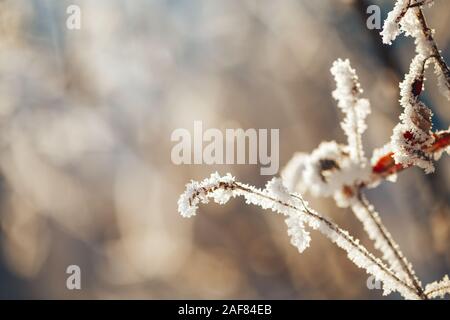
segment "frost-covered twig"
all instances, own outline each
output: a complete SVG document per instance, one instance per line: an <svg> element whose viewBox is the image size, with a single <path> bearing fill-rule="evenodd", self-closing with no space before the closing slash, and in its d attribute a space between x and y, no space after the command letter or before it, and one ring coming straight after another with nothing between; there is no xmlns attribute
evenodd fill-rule
<svg viewBox="0 0 450 320"><path fill-rule="evenodd" d="M388 262L390 267L394 270L399 277L415 288L422 298L426 298L426 295L424 295L422 286L414 271L412 266L401 251L397 243L396 243L387 229L383 224L379 215L371 204L367 200L363 194L359 191L356 199L352 204L352 209L355 215L361 222L370 239L374 241L374 247L383 253L383 259Z"/></svg>
<svg viewBox="0 0 450 320"><path fill-rule="evenodd" d="M381 34L384 43L391 44L402 31L408 36L415 38L416 50L418 57L423 61L432 58L435 62L435 71L437 75L440 88L443 95L450 101L450 69L442 56L434 37L434 31L428 25L421 7L427 4L431 6L435 1L405 0L398 0L385 21Z"/></svg>
<svg viewBox="0 0 450 320"><path fill-rule="evenodd" d="M370 105L368 101L359 97L362 91L356 74L348 61L339 59L333 63L331 71L336 81L336 89L332 94L338 101L338 105L345 114L345 118L341 124L348 138L347 145L338 144L334 141L323 142L311 153L296 153L283 170L281 174L285 183L289 189L303 193L308 191L317 196L333 196L340 206L349 206L349 200L357 194L357 189L376 186L380 182L386 179L395 179L396 173L412 166L411 154L406 154L407 159L402 162L395 161L400 155L395 155L393 147L391 143L380 149L375 150L372 157L371 164L367 164L362 147L361 136L366 127L364 120L370 112ZM450 151L450 129L445 131L429 132L428 143L417 144L415 140L410 142L414 148L414 152L419 159L426 159L425 165L429 165L431 161L438 160L443 153ZM426 129L430 124L423 115L411 112L407 118L406 111L403 115L405 126L415 126L417 131ZM411 136L401 122L397 127L398 132L405 138L411 139ZM405 87L404 96L414 95L410 89L421 85L422 83Z"/></svg>
<svg viewBox="0 0 450 320"><path fill-rule="evenodd" d="M390 146L395 162L404 166L416 165L424 169L426 173L434 172L433 157L423 151L434 144L435 137L432 132L432 111L419 99L424 87L424 72L431 60L434 64L440 90L445 97L450 100L450 70L439 50L433 35L434 31L428 25L421 7L428 2L431 6L432 1L398 0L385 22L382 34L384 43L390 43L402 32L415 39L416 55L411 63L409 72L400 85L400 104L405 108L400 118L401 122L394 128Z"/></svg>
<svg viewBox="0 0 450 320"><path fill-rule="evenodd" d="M415 289L421 298L427 298L421 285L411 265L403 254L382 222L378 214L362 195L362 188L375 186L383 179L390 178L399 171L411 166L413 162L396 163L393 149L391 144L381 150L375 150L371 166L364 156L364 152L362 147L361 136L365 129L365 119L370 111L370 105L368 101L360 97L362 90L355 71L351 67L349 61L338 59L333 65L331 71L335 79L337 87L332 96L338 101L338 106L346 115L341 125L348 138L347 145L338 144L334 141L321 143L311 154L301 153L296 154L282 172L282 176L290 190L304 193L308 191L317 196L328 196L333 195L338 205L343 206L351 206L355 215L361 222L370 239L374 241L375 247L381 251L384 259L397 276ZM449 131L432 133L426 125L425 111L416 110L421 106L414 102L416 109L408 114L409 118L405 116L402 124L414 125L426 132L431 142L416 146L421 157L426 157L429 161L438 159L444 150L448 151L449 139ZM409 101L413 101L415 96L413 79L412 84L404 93ZM419 74L423 75L424 67L422 63ZM423 117L419 119L417 113ZM399 125L400 130L405 130Z"/></svg>
<svg viewBox="0 0 450 320"><path fill-rule="evenodd" d="M335 78L336 88L333 92L333 96L338 102L338 107L345 113L345 119L341 122L341 126L347 136L350 158L355 162L365 167L366 162L361 137L367 127L365 121L365 119L370 112L370 104L368 100L360 97L363 91L359 82L355 70L352 68L348 59L344 61L339 59L332 64L331 72Z"/></svg>
<svg viewBox="0 0 450 320"><path fill-rule="evenodd" d="M440 87L442 94L450 101L450 69L443 57L441 53L433 36L434 32L428 25L426 21L425 17L421 8L419 7L416 12L416 14L420 24L422 33L427 40L431 51L430 57L434 58L437 65L435 71L438 77L438 83Z"/></svg>
<svg viewBox="0 0 450 320"><path fill-rule="evenodd" d="M397 291L404 297L410 299L419 299L423 298L417 290L398 277L395 273L380 260L375 257L346 231L342 229L337 225L313 210L308 205L299 194L290 194L276 179L269 182L264 190L235 181L234 177L228 174L222 178L216 173L201 182L194 181L186 185L186 191L180 197L178 204L178 210L182 216L187 217L195 215L199 203L208 203L210 198L220 204L224 204L232 197L243 196L248 204L253 204L286 215L292 242L297 245L299 240L305 238L304 223L313 229L318 230L339 247L345 251L352 262L383 283L384 294L388 294L393 291ZM309 234L306 234L306 241L309 246ZM304 242L301 248L305 248Z"/></svg>
<svg viewBox="0 0 450 320"><path fill-rule="evenodd" d="M282 177L288 188L293 191L297 191L301 193L309 191L316 196L333 196L340 207L348 207L356 194L355 186L362 184L369 179L371 174L370 165L364 154L361 137L366 128L365 120L370 112L370 104L368 100L361 97L362 90L355 71L351 66L349 60L337 59L330 70L336 81L336 88L333 92L333 96L338 102L338 106L345 115L341 125L347 137L347 145L339 144L335 141L323 142L310 154L302 153L295 155L282 172Z"/></svg>
<svg viewBox="0 0 450 320"><path fill-rule="evenodd" d="M443 279L441 281L437 282L438 281L428 284L426 287L425 294L430 298L444 297L446 293L447 294L450 294L450 280L448 276L449 275L445 275Z"/></svg>
<svg viewBox="0 0 450 320"><path fill-rule="evenodd" d="M362 195L361 189L366 186L374 186L383 176L375 170L380 170L380 163L376 162L372 169L365 157L362 145L361 136L366 127L365 120L370 111L370 103L361 97L362 90L355 71L350 65L349 61L339 59L332 64L331 72L335 79L337 87L332 96L338 101L338 107L344 112L345 117L341 125L348 138L347 145L340 145L333 141L321 143L311 154L299 153L290 161L281 174L291 191L305 192L309 191L316 196L328 196L333 195L338 205L343 206L351 206L356 217L360 220L369 236L375 243L375 247L381 251L385 260L398 276L414 287L420 295L425 298L420 282L417 278L411 265L403 254L382 222L378 214ZM428 154L425 149L421 149L423 154ZM391 158L394 163L393 155L391 151ZM430 158L435 154L431 153Z"/></svg>
<svg viewBox="0 0 450 320"><path fill-rule="evenodd" d="M396 290L406 298L425 299L438 297L450 292L450 282L447 276L441 281L432 283L423 288L412 267L382 222L379 215L362 194L362 189L374 187L386 179L393 180L399 172L414 165L424 168L427 174L434 170L433 161L438 160L443 153L450 151L450 130L432 132L432 111L419 99L423 90L425 70L430 62L434 62L441 90L446 97L450 99L450 73L433 37L433 31L428 27L421 7L434 1L398 0L386 21L382 34L384 43L390 43L402 32L415 38L417 56L412 61L409 72L400 85L400 104L405 108L400 118L401 122L394 128L391 141L382 148L374 151L370 163L365 156L361 137L366 128L365 119L370 112L369 101L361 97L362 91L355 71L348 60L337 59L330 70L336 81L336 89L333 94L345 116L341 126L347 137L347 144L340 144L334 141L323 142L309 154L297 152L282 172L283 183L278 179L271 180L263 190L238 182L230 175L223 177L215 174L201 182L191 181L178 203L180 213L187 218L195 214L199 203L207 203L211 197L217 203L224 204L232 197L243 196L248 204L252 204L284 214L292 244L302 253L310 244L311 239L305 225L320 231L346 252L351 261L383 282L384 295ZM346 231L308 207L299 194L305 192L324 197L333 196L339 206L350 206L378 250L382 253L387 265L373 255Z"/></svg>

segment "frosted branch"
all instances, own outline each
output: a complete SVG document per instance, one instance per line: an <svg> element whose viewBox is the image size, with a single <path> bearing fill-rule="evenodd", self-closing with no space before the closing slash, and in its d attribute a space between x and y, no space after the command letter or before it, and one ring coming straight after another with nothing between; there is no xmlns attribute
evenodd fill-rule
<svg viewBox="0 0 450 320"><path fill-rule="evenodd" d="M348 59L344 60L338 59L333 64L331 71L335 79L337 89L333 91L333 96L338 102L338 106L345 114L345 118L340 124L348 139L348 145L351 159L363 165L366 161L363 150L361 137L367 126L364 120L370 112L370 104L368 100L361 98L362 89L355 71L351 66Z"/></svg>
<svg viewBox="0 0 450 320"><path fill-rule="evenodd" d="M380 149L374 151L370 162L365 158L361 137L366 128L365 120L370 111L369 100L361 98L362 90L355 71L348 60L337 59L330 70L337 84L332 94L345 116L341 126L347 137L347 145L333 141L323 142L310 153L297 153L282 171L283 184L278 178L268 182L264 190L238 182L229 174L223 177L216 173L201 182L192 181L178 200L178 211L187 218L195 215L200 203L208 203L211 199L220 204L225 204L231 198L242 196L246 202L284 215L291 242L301 252L310 246L311 238L307 228L318 230L344 251L352 262L383 283L384 295L396 290L404 297L410 299L427 299L445 295L450 292L450 282L447 276L440 281L427 285L424 290L412 267L382 222L378 214L361 193L363 188L374 187L386 179L393 180L398 172L415 165L421 167L427 174L434 170L433 162L450 149L450 130L432 132L432 111L419 99L424 87L424 74L429 64L433 62L441 92L450 100L450 72L434 39L434 31L429 28L422 11L424 5L434 3L430 0L398 0L386 19L382 33L384 43L392 43L401 32L415 39L416 54L404 79L400 84L400 103L403 108L399 124L394 127L390 142ZM309 192L316 196L328 197L333 196L337 204L344 207L350 206L376 247L383 255L386 264L372 254L346 231L310 208L299 194Z"/></svg>
<svg viewBox="0 0 450 320"><path fill-rule="evenodd" d="M387 229L383 224L379 215L371 204L367 200L362 193L359 192L356 201L353 202L352 209L355 215L361 222L370 239L374 241L374 246L383 254L383 258L396 273L398 277L406 281L410 285L414 286L417 291L423 296L423 289L420 282L416 276L412 266L401 251L397 243L396 243Z"/></svg>
<svg viewBox="0 0 450 320"><path fill-rule="evenodd" d="M372 174L369 180L364 183L363 186L376 186L381 180L390 179L398 173L412 166L408 164L397 163L394 159L394 154L392 151L392 146L389 144L378 150L373 151L375 156L372 160ZM438 160L444 152L450 153L450 129L448 130L440 131L433 133L434 141L431 145L422 149L421 152L430 159Z"/></svg>
<svg viewBox="0 0 450 320"><path fill-rule="evenodd" d="M395 5L393 10L389 13L381 33L384 43L391 44L402 31L405 35L413 37L415 41L417 57L414 59L424 61L431 58L435 64L435 72L437 76L439 87L442 94L450 101L450 70L443 57L434 38L434 31L428 25L421 7L427 4L432 5L433 1L398 0Z"/></svg>
<svg viewBox="0 0 450 320"><path fill-rule="evenodd" d="M450 280L448 276L449 275L445 275L442 280L438 282L434 282L427 285L426 288L425 292L427 296L431 298L435 298L439 297L444 298L445 294L450 294Z"/></svg>
<svg viewBox="0 0 450 320"><path fill-rule="evenodd" d="M415 165L424 169L426 173L434 172L433 157L424 151L434 143L435 137L432 133L432 112L419 98L424 86L424 73L430 61L434 61L440 91L450 101L450 69L443 58L434 38L434 32L427 23L421 7L427 3L432 4L432 1L398 0L385 22L382 34L384 43L391 43L401 31L415 39L416 55L412 61L409 72L400 86L400 103L404 109L400 117L401 122L394 128L391 141L392 156L396 163L404 167Z"/></svg>
<svg viewBox="0 0 450 320"><path fill-rule="evenodd" d="M299 194L289 194L286 189L278 182L269 182L266 188L262 190L236 181L232 176L228 174L222 178L216 173L201 182L193 181L186 186L186 192L181 195L178 202L180 214L186 218L194 215L200 202L207 203L211 199L220 204L224 204L232 197L243 196L248 204L258 205L264 209L270 209L275 212L280 213L288 217L288 222L292 243L296 244L299 239L303 239L304 234L298 234L299 229L303 233L305 224L314 230L318 230L347 253L348 258L357 266L366 270L368 274L374 275L376 279L382 282L385 295L397 290L404 297L410 299L421 299L420 295L416 290L401 279L379 259L375 257L346 231L337 226L337 225L313 210L308 205ZM293 228L293 222L300 225L297 229ZM302 248L306 246L303 242ZM309 237L306 242L309 244Z"/></svg>

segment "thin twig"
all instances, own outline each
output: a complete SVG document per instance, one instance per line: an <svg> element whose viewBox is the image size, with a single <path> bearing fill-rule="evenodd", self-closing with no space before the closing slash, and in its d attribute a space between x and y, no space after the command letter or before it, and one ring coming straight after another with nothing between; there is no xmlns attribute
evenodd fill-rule
<svg viewBox="0 0 450 320"><path fill-rule="evenodd" d="M303 199L292 194L291 196L301 201L304 205L303 210L297 207L266 195L247 188L239 183L235 182L234 187L243 191L277 203L289 208L309 215L310 217L323 223L330 229L346 240L355 249L373 263L375 264L394 281L421 299L428 299L423 293L424 292L412 287L400 278L390 269L368 251L365 247L358 243L350 236L348 232L342 229L337 225L324 217L310 211L307 205L305 205Z"/></svg>
<svg viewBox="0 0 450 320"><path fill-rule="evenodd" d="M433 52L432 56L436 61L441 69L444 75L448 85L450 88L449 80L450 82L450 70L444 59L441 54L441 53L433 36L433 33L431 29L428 25L426 19L424 15L421 6L416 11L416 15L421 25L423 34L430 43L431 44L431 48Z"/></svg>
<svg viewBox="0 0 450 320"><path fill-rule="evenodd" d="M409 262L401 251L389 232L383 224L379 215L375 212L370 204L359 189L356 198L358 204L363 208L366 214L362 218L356 211L357 209L353 206L352 208L356 216L363 224L370 238L376 242L378 240L387 246L391 249L395 260L399 265L407 277L414 286L418 293L423 299L427 299L423 289L413 271ZM365 218L369 218L375 227L373 235L369 230L371 229L369 223ZM391 268L393 268L392 263L391 264Z"/></svg>
<svg viewBox="0 0 450 320"><path fill-rule="evenodd" d="M436 292L443 290L449 291L450 293L450 285L446 286L445 286L434 289L433 290L425 291L425 293L427 296L431 296Z"/></svg>

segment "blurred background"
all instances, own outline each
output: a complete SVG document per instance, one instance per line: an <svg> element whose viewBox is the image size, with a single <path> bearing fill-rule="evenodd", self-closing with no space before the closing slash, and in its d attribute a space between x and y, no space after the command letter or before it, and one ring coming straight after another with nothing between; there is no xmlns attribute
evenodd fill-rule
<svg viewBox="0 0 450 320"><path fill-rule="evenodd" d="M177 200L189 179L202 179L214 171L230 172L241 181L262 187L270 177L261 176L258 165L174 165L170 159L172 131L180 127L192 131L194 120L202 120L205 128L280 128L280 167L297 151L312 151L322 140L346 141L339 124L341 115L330 95L335 86L328 69L337 57L350 59L373 106L364 138L366 154L387 142L400 113L398 85L415 53L411 39L400 37L392 47L382 45L378 31L366 28L367 5L379 4L383 21L395 1L307 0L133 0L2 0L0 10L0 298L129 299L205 298L310 299L380 299L380 290L367 290L365 272L351 264L342 252L317 233L313 233L311 246L302 255L290 244L283 219L244 205L242 199L231 200L225 207L212 204L202 207L196 219L182 219L177 212ZM367 194L424 283L437 280L450 271L450 160L444 155L432 176L414 168L401 174L396 184L386 182ZM450 2L441 0L425 13L446 59L450 61ZM350 210L338 209L332 200L307 197L313 208L329 216L373 248ZM437 92L434 77L429 73L425 98L435 113L435 128L449 127L448 102ZM66 267L74 264L81 267L81 290L66 289ZM81 8L81 30L66 29L67 7L73 3Z"/></svg>

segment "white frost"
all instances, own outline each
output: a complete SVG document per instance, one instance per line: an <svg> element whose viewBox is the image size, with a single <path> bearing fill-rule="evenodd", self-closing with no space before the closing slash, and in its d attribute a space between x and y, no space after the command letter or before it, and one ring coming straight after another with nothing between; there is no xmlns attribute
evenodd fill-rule
<svg viewBox="0 0 450 320"><path fill-rule="evenodd" d="M286 188L276 180L268 183L269 190L262 190L249 185L236 182L230 174L221 177L216 173L201 182L192 181L187 187L186 192L181 195L179 202L179 212L186 217L194 215L199 202L207 203L209 197L223 204L231 197L243 196L248 204L253 204L283 214L287 216L286 223L288 227L288 232L291 237L291 243L295 245L301 253L310 243L310 237L303 225L307 225L314 230L318 230L346 252L349 259L357 266L366 270L368 274L374 275L376 279L383 283L383 294L388 294L393 291L397 291L408 299L415 299L419 298L414 289L396 276L392 272L382 261L375 257L346 231L342 229L309 207L299 194L291 194L288 203L273 196L280 193L284 199L287 195ZM224 189L226 194L225 198L217 196L217 188ZM193 207L192 211L189 207Z"/></svg>
<svg viewBox="0 0 450 320"><path fill-rule="evenodd" d="M338 59L333 64L331 71L334 77L336 84L336 88L331 95L338 101L338 106L345 115L345 119L341 122L341 126L347 136L350 155L351 160L364 164L366 160L364 156L364 152L362 146L361 136L367 127L365 121L366 117L371 113L369 100L361 98L362 91L358 78L354 69L352 68L348 59L344 60Z"/></svg>
<svg viewBox="0 0 450 320"><path fill-rule="evenodd" d="M449 275L445 275L442 280L438 282L438 281L428 284L425 289L425 293L430 297L428 298L435 298L439 297L444 298L445 294L450 294L450 280L448 276Z"/></svg>

